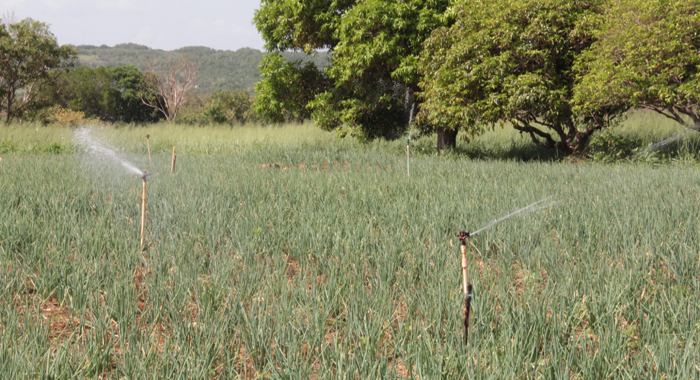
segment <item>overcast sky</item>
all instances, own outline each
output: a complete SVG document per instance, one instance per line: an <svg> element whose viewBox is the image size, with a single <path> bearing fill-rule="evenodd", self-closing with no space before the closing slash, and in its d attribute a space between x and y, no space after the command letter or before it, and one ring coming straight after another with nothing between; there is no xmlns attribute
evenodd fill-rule
<svg viewBox="0 0 700 380"><path fill-rule="evenodd" d="M0 10L4 16L8 11L14 12L16 19L30 18L50 24L50 29L60 44L113 45L120 43L132 42L163 50L172 50L187 46L204 46L222 50L236 50L243 47L249 47L263 50L263 40L252 23L255 9L259 7L259 0L79 0L0 0Z"/></svg>

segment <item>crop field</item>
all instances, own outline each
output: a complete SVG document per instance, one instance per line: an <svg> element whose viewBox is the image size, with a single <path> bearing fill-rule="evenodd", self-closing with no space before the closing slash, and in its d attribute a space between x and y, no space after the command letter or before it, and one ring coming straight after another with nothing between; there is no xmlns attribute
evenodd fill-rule
<svg viewBox="0 0 700 380"><path fill-rule="evenodd" d="M281 128L95 128L94 135L140 169L149 171L145 250L139 244L142 180L113 162L86 154L71 139L72 129L19 128L0 137L4 149L0 179L0 379L272 378L311 379L444 378L505 379L700 378L700 170L696 163L671 158L653 162L579 163L553 159L475 159L488 151L503 149L493 141L522 144L514 137L485 136L461 155L438 156L429 151L429 136L416 142L409 179L406 175L405 142L362 145L306 125ZM549 196L563 205L506 220L467 240L469 276L474 295L468 346L464 346L462 278L458 231L473 231L513 210ZM172 144L177 146L177 170L170 172ZM152 162L148 161L145 134L151 134ZM279 164L279 168L263 169L262 164Z"/></svg>

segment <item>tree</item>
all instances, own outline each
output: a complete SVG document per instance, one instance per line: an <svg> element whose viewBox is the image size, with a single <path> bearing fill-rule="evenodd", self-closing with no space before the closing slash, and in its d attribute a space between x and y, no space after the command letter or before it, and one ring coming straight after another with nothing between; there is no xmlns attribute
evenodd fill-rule
<svg viewBox="0 0 700 380"><path fill-rule="evenodd" d="M625 107L649 109L685 125L688 117L694 123L700 122L700 8L700 0L619 0L610 3L603 15L597 19L595 34L598 40L580 57L577 67L583 77L576 89L574 99L578 109L585 113L603 107Z"/></svg>
<svg viewBox="0 0 700 380"><path fill-rule="evenodd" d="M156 73L153 67L147 74L144 82L144 86L141 96L142 103L159 111L163 114L169 123L176 119L178 111L183 107L187 99L186 95L189 90L193 88L196 77L197 70L195 66L188 56L184 55L180 59L169 62L161 73ZM156 93L157 97L149 97L148 94Z"/></svg>
<svg viewBox="0 0 700 380"><path fill-rule="evenodd" d="M274 51L293 49L303 50L309 53L316 49L329 49L333 60L332 64L327 70L328 77L332 82L332 87L315 95L305 106L311 110L311 116L320 128L347 130L360 138L395 137L405 129L414 92L421 77L417 66L418 58L423 42L436 27L447 24L448 19L442 16L448 5L449 0L408 0L400 2L383 0L331 1L271 0L262 2L260 10L256 13L255 22L266 42L266 49ZM279 80L280 85L286 87L300 86L300 82ZM280 69L275 75L289 73Z"/></svg>
<svg viewBox="0 0 700 380"><path fill-rule="evenodd" d="M590 109L587 113L578 113L573 109L572 100L577 77L574 65L577 59L594 41L590 20L602 12L602 0L526 0L515 2L508 0L461 0L451 11L457 16L456 25L436 29L426 43L420 65L424 77L420 96L425 102L418 116L419 121L452 131L464 126L470 136L478 135L486 127L509 121L515 129L529 135L534 143L545 148L555 148L566 154L582 152L592 133L607 125L621 109L615 107Z"/></svg>
<svg viewBox="0 0 700 380"><path fill-rule="evenodd" d="M0 110L6 113L6 124L14 118L20 117L33 106L38 93L46 86L54 83L62 71L66 70L76 58L76 51L70 46L59 46L54 36L49 30L48 25L28 18L16 23L7 16L0 25L0 99Z"/></svg>
<svg viewBox="0 0 700 380"><path fill-rule="evenodd" d="M253 100L247 92L233 90L229 92L223 91L212 94L203 112L204 116L211 122L218 123L231 123L235 122L240 124L244 124L252 118L252 114Z"/></svg>
<svg viewBox="0 0 700 380"><path fill-rule="evenodd" d="M332 88L332 83L324 72L320 70L311 62L303 64L299 60L288 61L279 54L273 53L264 56L260 64L259 71L263 79L255 85L257 97L254 105L255 111L263 120L273 123L278 123L294 119L302 122L310 117L310 110L306 106L317 94Z"/></svg>

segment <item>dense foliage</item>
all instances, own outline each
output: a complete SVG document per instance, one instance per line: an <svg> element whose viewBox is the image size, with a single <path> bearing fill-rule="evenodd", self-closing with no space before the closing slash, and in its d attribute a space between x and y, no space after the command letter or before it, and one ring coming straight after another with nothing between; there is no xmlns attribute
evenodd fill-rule
<svg viewBox="0 0 700 380"><path fill-rule="evenodd" d="M84 113L86 117L112 122L139 123L153 122L158 120L162 117L151 108L142 104L141 96L144 89L145 74L138 70L135 66L101 67L94 69L82 66L67 70L63 75L61 75L53 85L46 89L42 95L42 101L46 106L57 105L63 108ZM154 92L144 95L151 97L158 96Z"/></svg>
<svg viewBox="0 0 700 380"><path fill-rule="evenodd" d="M28 18L18 22L9 19L1 20L0 27L0 111L5 114L5 122L9 123L13 118L19 118L36 106L35 100L40 91L46 86L52 84L64 70L70 66L75 56L75 50L69 46L60 46L46 24Z"/></svg>
<svg viewBox="0 0 700 380"><path fill-rule="evenodd" d="M446 22L442 15L449 1L414 0L402 2L379 0L306 2L301 0L287 1L262 1L260 10L256 13L255 22L267 44L267 49L277 51L288 49L296 49L310 52L316 49L328 49L332 52L333 62L326 72L333 83L333 87L317 94L306 106L312 110L311 115L319 126L325 129L346 129L356 136L367 139L383 136L392 137L402 132L408 122L408 114L420 77L417 61L423 42L435 27L442 25ZM282 82L291 87L301 86L302 77L299 82ZM276 91L271 97L284 92Z"/></svg>
<svg viewBox="0 0 700 380"><path fill-rule="evenodd" d="M579 109L586 113L600 108L619 107L646 108L660 113L682 124L700 122L700 0L618 0L611 1L606 11L597 21L599 25L595 35L597 40L582 56L577 66L582 76L581 83L576 87L575 99Z"/></svg>
<svg viewBox="0 0 700 380"><path fill-rule="evenodd" d="M243 124L257 119L253 107L253 99L248 92L232 90L228 92L224 91L218 92L211 95L203 111L203 115L212 123L234 123Z"/></svg>
<svg viewBox="0 0 700 380"><path fill-rule="evenodd" d="M309 61L304 64L300 61L289 61L276 53L269 53L262 59L260 66L260 71L262 78L255 86L256 94L255 111L265 121L275 123L293 120L302 121L310 117L310 109L306 106L318 93L331 89L332 83L326 74Z"/></svg>
<svg viewBox="0 0 700 380"><path fill-rule="evenodd" d="M607 109L595 109L584 115L575 113L572 107L572 98L577 78L574 66L576 59L592 44L593 36L589 19L601 11L602 1L528 0L524 1L498 0L493 1L463 0L452 9L458 19L454 26L437 29L426 43L420 66L424 75L422 98L426 101L419 115L419 121L454 130L463 127L472 135L480 133L486 125L508 122L516 129L531 136L532 142L547 148L556 148L566 154L582 151L593 132L608 125Z"/></svg>

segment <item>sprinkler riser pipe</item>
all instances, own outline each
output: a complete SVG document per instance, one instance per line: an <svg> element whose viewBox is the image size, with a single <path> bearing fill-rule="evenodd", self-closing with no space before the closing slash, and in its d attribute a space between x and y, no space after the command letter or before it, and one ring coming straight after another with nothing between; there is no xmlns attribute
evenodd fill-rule
<svg viewBox="0 0 700 380"><path fill-rule="evenodd" d="M147 181L145 177L141 180L143 181L143 186L141 214L141 233L140 244L142 248L145 247L145 227L146 205L146 199Z"/></svg>
<svg viewBox="0 0 700 380"><path fill-rule="evenodd" d="M149 163L151 162L151 158L150 141L150 135L147 135L147 143L148 151Z"/></svg>
<svg viewBox="0 0 700 380"><path fill-rule="evenodd" d="M460 248L461 248L462 260L463 284L464 292L466 297L469 293L468 286L469 288L468 276L467 263L467 259L466 252L467 254L466 244L463 243Z"/></svg>

